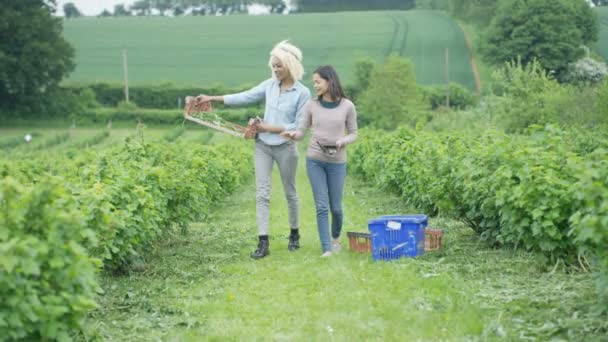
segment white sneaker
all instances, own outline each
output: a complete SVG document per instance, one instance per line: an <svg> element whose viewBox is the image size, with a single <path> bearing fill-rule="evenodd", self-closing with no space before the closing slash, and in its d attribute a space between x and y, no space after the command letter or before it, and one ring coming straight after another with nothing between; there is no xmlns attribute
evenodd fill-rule
<svg viewBox="0 0 608 342"><path fill-rule="evenodd" d="M341 242L339 238L332 240L332 251L335 253L339 253L341 250Z"/></svg>
<svg viewBox="0 0 608 342"><path fill-rule="evenodd" d="M332 252L331 251L327 251L325 252L320 256L323 258L327 257L331 257L332 256Z"/></svg>

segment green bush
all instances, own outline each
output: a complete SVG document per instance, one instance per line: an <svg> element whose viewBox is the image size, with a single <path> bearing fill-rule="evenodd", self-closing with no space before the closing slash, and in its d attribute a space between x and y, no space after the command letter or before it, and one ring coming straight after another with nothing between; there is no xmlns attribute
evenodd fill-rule
<svg viewBox="0 0 608 342"><path fill-rule="evenodd" d="M463 221L490 243L541 252L550 263L560 259L570 265L590 265L596 276L600 310L605 312L608 305L608 232L605 227L608 219L608 131L603 126L593 131L583 128L570 128L565 131L552 126L534 127L525 130L525 135L511 135L489 130L480 135L461 131L439 134L401 129L391 133L362 130L358 141L349 154L349 170L384 188L397 191L405 201L427 214L440 213Z"/></svg>
<svg viewBox="0 0 608 342"><path fill-rule="evenodd" d="M219 84L208 87L188 86L182 86L170 83L165 83L161 84L139 85L129 86L129 100L137 104L143 108L166 109L183 109L185 96L202 94L215 95L221 95L239 92L251 88L252 85L245 85L238 87L229 88ZM119 103L125 99L124 85L116 83L95 83L91 84L74 84L69 87L76 90L89 88L95 95L95 97L100 104L106 107L116 107ZM223 105L217 104L219 108L223 108Z"/></svg>
<svg viewBox="0 0 608 342"><path fill-rule="evenodd" d="M431 121L425 126L425 129L439 132L452 130L457 131L477 131L479 132L494 129L497 127L492 123L491 114L487 111L485 106L477 106L466 110L456 111L445 110L445 108L440 107L435 111L433 112Z"/></svg>
<svg viewBox="0 0 608 342"><path fill-rule="evenodd" d="M355 80L355 84L346 87L347 97L348 95L351 100L356 101L359 97L359 96L369 88L370 84L370 79L373 71L376 66L375 61L371 58L362 58L355 61L354 70Z"/></svg>
<svg viewBox="0 0 608 342"><path fill-rule="evenodd" d="M597 61L591 58L586 57L576 61L568 66L568 69L564 77L564 81L568 83L580 86L600 84L608 75L608 69L605 63Z"/></svg>
<svg viewBox="0 0 608 342"><path fill-rule="evenodd" d="M488 102L491 107L487 109L492 114L494 122L508 132L521 132L530 125L550 123L557 123L562 99L566 98L565 88L561 87L558 82L548 75L537 61L524 66L519 62L509 62L502 68L493 73L492 92L494 96L489 97Z"/></svg>
<svg viewBox="0 0 608 342"><path fill-rule="evenodd" d="M361 94L358 104L359 119L363 122L368 122L373 127L385 129L393 129L400 124L408 124L413 126L420 120L427 120L426 106L417 88L413 65L410 60L391 55L385 63L373 68L369 82L369 88Z"/></svg>
<svg viewBox="0 0 608 342"><path fill-rule="evenodd" d="M99 290L96 280L95 270L99 263L88 255L86 247L91 248L95 243L95 233L85 225L85 221L67 189L44 180L32 187L21 184L13 178L3 178L0 182L0 340L8 339L15 340L68 340L71 332L84 329L88 311L95 307L94 297Z"/></svg>
<svg viewBox="0 0 608 342"><path fill-rule="evenodd" d="M440 3L444 1L448 3L447 8L450 14L457 18L470 22L476 23L484 26L488 25L496 14L498 0L424 0L427 1L434 1ZM443 5L440 9L442 9Z"/></svg>
<svg viewBox="0 0 608 342"><path fill-rule="evenodd" d="M213 204L235 188L243 179L251 174L251 146L243 140L226 145L210 146L171 144L147 144L140 135L127 139L125 145L102 152L92 150L64 155L56 154L24 154L8 160L0 160L0 261L0 339L39 340L67 340L74 332L86 330L85 319L89 310L95 306L95 293L98 289L94 270L101 265L100 259L107 270L122 269L151 248L157 239L174 227L184 227L187 223L204 218Z"/></svg>
<svg viewBox="0 0 608 342"><path fill-rule="evenodd" d="M606 229L608 221L608 153L606 149L598 149L589 156L585 163L579 165L578 169L579 179L574 185L575 191L574 195L577 202L575 214L570 217L572 225L572 234L581 254L590 258L597 275L597 287L600 297L603 301L604 312L608 306L608 248L608 230Z"/></svg>
<svg viewBox="0 0 608 342"><path fill-rule="evenodd" d="M415 8L417 9L438 10L447 11L449 8L449 0L416 0L415 4Z"/></svg>
<svg viewBox="0 0 608 342"><path fill-rule="evenodd" d="M518 62L511 62L493 74L492 94L485 98L486 110L492 117L491 119L493 123L509 132L522 132L531 125L538 125L555 124L565 126L583 126L592 127L603 124L608 123L608 117L602 114L603 99L602 90L592 87L578 87L570 85L561 85L544 71L536 61L525 66Z"/></svg>
<svg viewBox="0 0 608 342"><path fill-rule="evenodd" d="M606 79L603 83L603 84L598 90L598 105L597 107L601 117L604 118L604 122L608 122L608 79Z"/></svg>
<svg viewBox="0 0 608 342"><path fill-rule="evenodd" d="M478 102L478 97L461 85L454 83L449 83L449 107L453 109L462 110L475 106ZM446 105L446 91L445 86L428 86L420 88L424 100L430 104L431 109L435 110Z"/></svg>
<svg viewBox="0 0 608 342"><path fill-rule="evenodd" d="M399 130L389 134L361 135L361 140L351 151L351 169L385 188L397 190L408 204L412 204L429 215L439 211L462 220L491 242L543 252L551 260L562 259L574 264L577 246L568 236L570 228L569 220L579 207L575 199L575 190L581 188L576 184L589 148L586 142L573 138L584 133L577 131L570 133L549 126L529 129L524 136L508 135L492 130L481 135L460 133L437 134ZM608 144L608 133L594 137ZM605 199L608 194L600 190L600 199Z"/></svg>

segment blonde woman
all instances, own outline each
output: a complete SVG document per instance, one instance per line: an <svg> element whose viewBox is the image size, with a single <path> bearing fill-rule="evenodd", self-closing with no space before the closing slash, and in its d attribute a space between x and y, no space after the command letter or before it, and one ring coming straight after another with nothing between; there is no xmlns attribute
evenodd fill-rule
<svg viewBox="0 0 608 342"><path fill-rule="evenodd" d="M295 143L288 139L281 137L279 133L296 129L300 117L304 107L310 98L310 91L300 81L303 75L302 54L298 48L287 41L282 41L271 50L268 65L271 70L271 77L250 90L235 94L216 96L198 95L198 102L221 101L226 105L237 106L255 103L265 100L265 109L263 121L257 125L258 136L256 140L254 156L256 185L256 211L259 241L257 249L251 254L251 258L258 259L269 255L269 208L271 188L271 173L275 162L277 163L288 205L289 224L291 228L288 245L288 251L294 251L300 247L299 240L299 206L295 180L298 158L298 154Z"/></svg>

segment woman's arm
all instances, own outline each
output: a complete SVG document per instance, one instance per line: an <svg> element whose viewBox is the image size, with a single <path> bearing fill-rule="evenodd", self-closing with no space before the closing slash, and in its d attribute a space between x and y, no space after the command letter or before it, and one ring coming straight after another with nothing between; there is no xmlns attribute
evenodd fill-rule
<svg viewBox="0 0 608 342"><path fill-rule="evenodd" d="M279 134L284 132L285 130L283 126L278 126L269 124L265 122L261 122L256 125L258 133L259 132L266 132L275 133Z"/></svg>
<svg viewBox="0 0 608 342"><path fill-rule="evenodd" d="M268 86L272 80L269 79L252 88L249 90L238 93L225 95L216 96L212 96L201 94L196 98L200 102L216 101L220 101L227 105L234 106L241 106L259 102L265 98L266 90Z"/></svg>
<svg viewBox="0 0 608 342"><path fill-rule="evenodd" d="M220 102L224 102L224 97L223 95L217 96L210 96L202 94L200 94L200 95L196 97L199 103L200 102L206 102L213 101Z"/></svg>
<svg viewBox="0 0 608 342"><path fill-rule="evenodd" d="M347 113L346 118L346 127L348 134L336 142L336 146L343 147L356 141L357 137L357 132L358 128L357 123L357 114L355 106L352 104Z"/></svg>
<svg viewBox="0 0 608 342"><path fill-rule="evenodd" d="M299 127L295 130L285 131L281 136L288 139L297 140L301 140L305 134L307 129L311 127L312 121L312 113L310 109L310 101L308 101L306 105L302 111L303 113L299 122Z"/></svg>

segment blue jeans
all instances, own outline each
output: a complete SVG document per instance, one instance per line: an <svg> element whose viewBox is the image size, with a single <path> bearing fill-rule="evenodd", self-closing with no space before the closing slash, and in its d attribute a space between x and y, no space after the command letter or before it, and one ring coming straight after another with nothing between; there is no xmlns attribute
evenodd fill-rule
<svg viewBox="0 0 608 342"><path fill-rule="evenodd" d="M328 209L331 210L332 218L332 238L339 238L341 232L343 221L342 201L344 184L346 175L346 163L330 163L307 158L306 163L307 169L307 173L313 192L316 208L318 232L323 251L331 251L331 243L329 235L329 226Z"/></svg>

